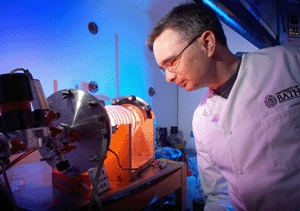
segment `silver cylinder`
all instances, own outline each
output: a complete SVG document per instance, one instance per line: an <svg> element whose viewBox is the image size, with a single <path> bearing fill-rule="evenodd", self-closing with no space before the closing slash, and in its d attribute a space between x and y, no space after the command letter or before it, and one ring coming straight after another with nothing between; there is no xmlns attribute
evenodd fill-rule
<svg viewBox="0 0 300 211"><path fill-rule="evenodd" d="M37 109L48 110L50 109L48 103L41 85L40 81L36 79L32 79L31 81L32 85L33 93L34 100L31 102L34 109L35 110Z"/></svg>

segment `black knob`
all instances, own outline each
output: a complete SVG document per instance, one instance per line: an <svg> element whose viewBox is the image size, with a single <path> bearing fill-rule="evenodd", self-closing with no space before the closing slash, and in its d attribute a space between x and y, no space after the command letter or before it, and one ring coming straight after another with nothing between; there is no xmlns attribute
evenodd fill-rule
<svg viewBox="0 0 300 211"><path fill-rule="evenodd" d="M56 167L58 171L62 171L68 169L70 166L68 160L64 160L66 161L62 161L56 164Z"/></svg>

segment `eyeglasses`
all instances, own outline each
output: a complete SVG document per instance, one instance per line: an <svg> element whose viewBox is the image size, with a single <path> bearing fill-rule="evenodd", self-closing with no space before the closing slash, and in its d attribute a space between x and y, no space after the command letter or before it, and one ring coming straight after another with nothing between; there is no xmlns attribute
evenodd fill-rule
<svg viewBox="0 0 300 211"><path fill-rule="evenodd" d="M169 72L173 72L174 67L176 69L179 65L180 60L181 56L186 49L193 43L197 40L198 37L200 37L199 35L197 36L191 40L185 48L177 55L171 59L170 59L161 67L161 71L165 76L166 74L166 70L167 68Z"/></svg>

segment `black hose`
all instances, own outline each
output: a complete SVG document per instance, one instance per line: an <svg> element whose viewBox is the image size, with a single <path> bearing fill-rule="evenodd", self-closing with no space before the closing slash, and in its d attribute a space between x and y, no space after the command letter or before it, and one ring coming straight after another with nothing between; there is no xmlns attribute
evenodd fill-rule
<svg viewBox="0 0 300 211"><path fill-rule="evenodd" d="M6 210L11 211L16 211L18 210L14 199L13 194L10 187L7 177L4 165L0 160L0 163L2 167L3 179L0 176L0 205L4 207L5 207ZM4 178L4 182L3 180Z"/></svg>
<svg viewBox="0 0 300 211"><path fill-rule="evenodd" d="M13 166L18 162L20 161L27 156L36 151L36 149L32 149L34 150L30 150L22 154L16 158L7 165L0 170L0 176L2 173L3 168L5 170L7 170Z"/></svg>

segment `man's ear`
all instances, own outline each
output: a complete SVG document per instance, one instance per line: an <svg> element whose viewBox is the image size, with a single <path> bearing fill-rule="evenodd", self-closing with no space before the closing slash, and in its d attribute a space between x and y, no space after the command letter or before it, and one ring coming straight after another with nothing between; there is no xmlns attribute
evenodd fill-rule
<svg viewBox="0 0 300 211"><path fill-rule="evenodd" d="M209 30L205 31L201 36L200 39L201 43L206 51L208 57L212 57L214 54L216 46L216 40L215 36L213 32Z"/></svg>

